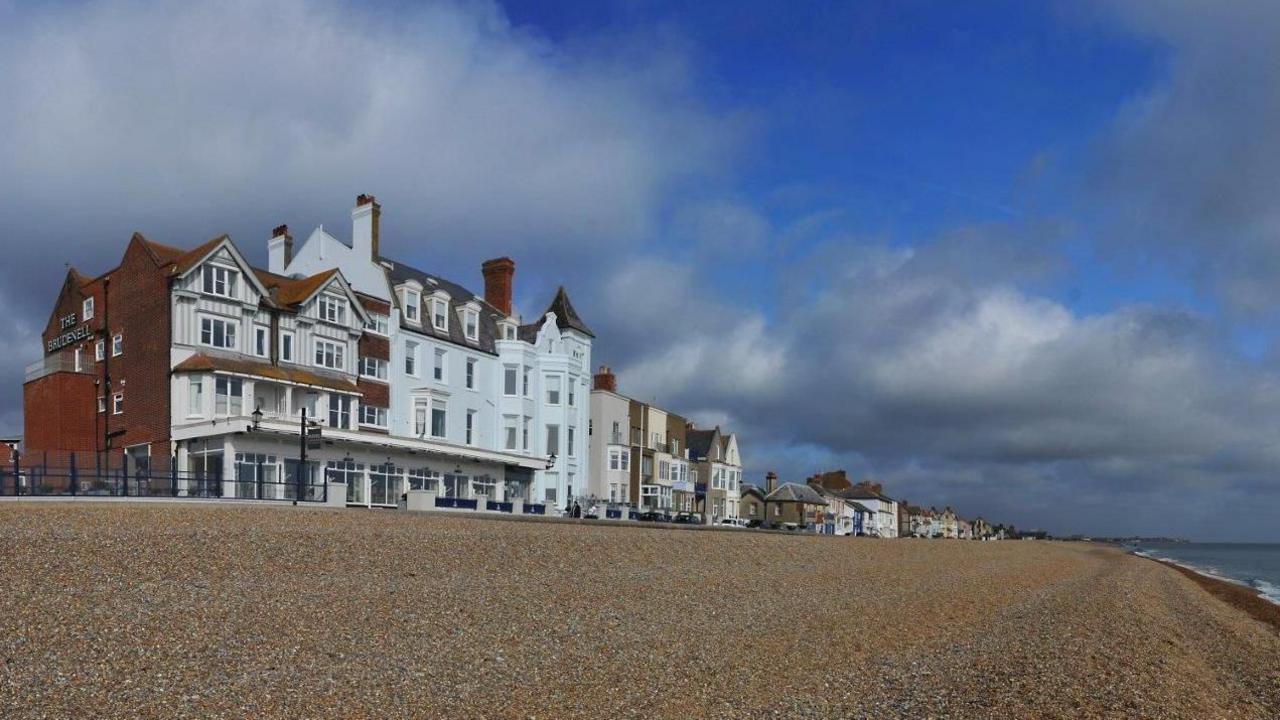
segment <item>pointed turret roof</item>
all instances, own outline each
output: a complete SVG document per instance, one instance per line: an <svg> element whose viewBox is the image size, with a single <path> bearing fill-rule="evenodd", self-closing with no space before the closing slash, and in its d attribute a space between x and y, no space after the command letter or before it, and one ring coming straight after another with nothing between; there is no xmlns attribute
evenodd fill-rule
<svg viewBox="0 0 1280 720"><path fill-rule="evenodd" d="M555 313L557 321L557 325L561 330L572 329L594 339L594 333L588 328L578 315L572 304L564 287L559 286L555 296L547 308L537 322L521 327L522 331L528 329L535 333L540 329L547 313Z"/></svg>

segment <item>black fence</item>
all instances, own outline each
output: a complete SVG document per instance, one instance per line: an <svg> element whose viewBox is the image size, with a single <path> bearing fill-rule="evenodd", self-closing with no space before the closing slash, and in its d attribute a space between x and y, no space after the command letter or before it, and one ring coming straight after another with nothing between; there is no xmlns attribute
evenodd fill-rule
<svg viewBox="0 0 1280 720"><path fill-rule="evenodd" d="M126 497L273 500L327 503L327 487L317 467L311 466L309 473L297 473L296 464L284 464L284 477L279 477L277 465L238 465L235 477L224 478L220 464L205 471L160 470L143 467L104 467L100 464L79 465L73 455L65 465L53 465L43 462L27 464L22 462L0 467L0 496Z"/></svg>

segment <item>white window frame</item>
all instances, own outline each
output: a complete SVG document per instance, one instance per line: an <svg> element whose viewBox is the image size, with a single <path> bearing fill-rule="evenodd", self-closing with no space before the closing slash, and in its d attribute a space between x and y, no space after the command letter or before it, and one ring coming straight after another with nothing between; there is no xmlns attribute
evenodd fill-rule
<svg viewBox="0 0 1280 720"><path fill-rule="evenodd" d="M197 377L188 378L188 417L199 417L203 416L203 405L204 391L203 378Z"/></svg>
<svg viewBox="0 0 1280 720"><path fill-rule="evenodd" d="M82 322L93 319L95 308L95 298L91 296L84 299L82 303Z"/></svg>
<svg viewBox="0 0 1280 720"><path fill-rule="evenodd" d="M383 336L389 336L389 316L378 313L368 313L369 320L364 323L364 330L371 333Z"/></svg>
<svg viewBox="0 0 1280 720"><path fill-rule="evenodd" d="M242 379L233 377L221 376L215 376L214 411L215 417L232 417L242 415L244 410L244 384ZM218 412L218 397L226 397L224 411ZM225 383L226 391L225 395L219 392L219 387L221 383ZM238 394L232 394L232 388L238 383Z"/></svg>
<svg viewBox="0 0 1280 720"><path fill-rule="evenodd" d="M295 346L297 341L295 333L291 331L281 331L279 339L280 343L279 354L280 361L293 363L296 362Z"/></svg>
<svg viewBox="0 0 1280 720"><path fill-rule="evenodd" d="M572 425L568 426L566 441L567 441L567 455L572 458L577 456L576 449L576 427Z"/></svg>
<svg viewBox="0 0 1280 720"><path fill-rule="evenodd" d="M504 365L503 386L503 395L506 397L519 397L520 382L519 371L519 366L515 365Z"/></svg>
<svg viewBox="0 0 1280 720"><path fill-rule="evenodd" d="M448 384L448 374L447 370L448 360L448 354L446 350L439 348L435 348L433 354L433 372L432 377L436 382Z"/></svg>
<svg viewBox="0 0 1280 720"><path fill-rule="evenodd" d="M520 424L518 416L508 415L503 416L503 449L514 451L519 449L520 435Z"/></svg>
<svg viewBox="0 0 1280 720"><path fill-rule="evenodd" d="M112 415L120 415L123 413L124 397L124 392L119 392L112 395Z"/></svg>
<svg viewBox="0 0 1280 720"><path fill-rule="evenodd" d="M330 427L345 429L351 429L352 401L351 396L331 392L328 397L328 422Z"/></svg>
<svg viewBox="0 0 1280 720"><path fill-rule="evenodd" d="M549 374L544 377L546 388L546 404L550 406L561 406L563 387L563 376L556 374Z"/></svg>
<svg viewBox="0 0 1280 720"><path fill-rule="evenodd" d="M253 354L259 357L270 357L270 330L269 326L254 324L253 349Z"/></svg>
<svg viewBox="0 0 1280 720"><path fill-rule="evenodd" d="M74 367L76 372L80 372L82 369L82 359L83 351L81 347L76 347L74 350Z"/></svg>
<svg viewBox="0 0 1280 720"><path fill-rule="evenodd" d="M346 344L323 338L315 338L312 358L315 366L334 370L345 371L345 364ZM333 364L328 364L331 357Z"/></svg>
<svg viewBox="0 0 1280 720"><path fill-rule="evenodd" d="M464 440L466 445L475 445L476 425L477 411L472 409L468 409L465 418L465 429Z"/></svg>
<svg viewBox="0 0 1280 720"><path fill-rule="evenodd" d="M346 299L327 294L321 294L317 300L317 316L323 321L340 325L346 325L347 303Z"/></svg>
<svg viewBox="0 0 1280 720"><path fill-rule="evenodd" d="M210 263L203 266L201 272L201 289L206 294L230 298L236 297L239 270L219 264ZM222 285L221 291L217 288Z"/></svg>
<svg viewBox="0 0 1280 720"><path fill-rule="evenodd" d="M478 341L479 337L479 312L473 309L466 309L464 312L464 333L466 338L473 341Z"/></svg>
<svg viewBox="0 0 1280 720"><path fill-rule="evenodd" d="M448 301L438 297L432 297L430 302L432 316L431 321L432 327L438 331L449 333Z"/></svg>
<svg viewBox="0 0 1280 720"><path fill-rule="evenodd" d="M380 358L375 358L368 356L361 356L359 360L359 375L362 377L386 382L388 375L387 362Z"/></svg>
<svg viewBox="0 0 1280 720"><path fill-rule="evenodd" d="M465 385L466 389L475 390L477 385L477 378L478 360L475 358L465 358Z"/></svg>
<svg viewBox="0 0 1280 720"><path fill-rule="evenodd" d="M384 429L388 428L388 408L366 404L361 404L359 424L362 426ZM372 421L368 418L372 414Z"/></svg>
<svg viewBox="0 0 1280 720"><path fill-rule="evenodd" d="M560 455L559 441L560 439L559 435L560 425L557 423L547 423L544 427L544 434L546 454L548 456L553 454Z"/></svg>
<svg viewBox="0 0 1280 720"><path fill-rule="evenodd" d="M105 340L97 340L94 346L95 362L102 362L105 358Z"/></svg>
<svg viewBox="0 0 1280 720"><path fill-rule="evenodd" d="M403 306L405 313L405 318L412 323L421 325L421 295L420 291L410 288L405 288L402 295Z"/></svg>
<svg viewBox="0 0 1280 720"><path fill-rule="evenodd" d="M239 347L238 323L231 319L208 315L200 315L199 320L199 335L198 344L219 349L238 351ZM223 329L223 337L228 343L220 345L215 343L216 333L215 327L220 324ZM205 340L205 323L209 323L209 342Z"/></svg>
<svg viewBox="0 0 1280 720"><path fill-rule="evenodd" d="M448 403L445 400L433 398L430 403L430 414L429 418L430 426L428 429L431 437L437 439L443 439L447 438ZM436 418L437 411L441 413L441 417L440 428L441 432L437 435Z"/></svg>
<svg viewBox="0 0 1280 720"><path fill-rule="evenodd" d="M112 357L120 357L123 353L123 337L122 333L117 333L112 336Z"/></svg>
<svg viewBox="0 0 1280 720"><path fill-rule="evenodd" d="M404 370L406 375L413 377L419 377L418 366L418 355L419 343L411 341L406 341L405 346L405 363Z"/></svg>

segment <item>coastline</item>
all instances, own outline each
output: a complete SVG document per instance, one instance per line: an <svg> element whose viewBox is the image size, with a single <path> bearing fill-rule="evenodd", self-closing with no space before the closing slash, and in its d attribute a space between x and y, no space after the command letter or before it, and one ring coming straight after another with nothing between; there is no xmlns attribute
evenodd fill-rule
<svg viewBox="0 0 1280 720"><path fill-rule="evenodd" d="M1128 551L1134 556L1162 564L1179 572L1191 579L1215 597L1244 612L1253 618L1269 626L1280 634L1280 605L1263 596L1257 589L1244 584L1208 574L1172 561L1136 552Z"/></svg>

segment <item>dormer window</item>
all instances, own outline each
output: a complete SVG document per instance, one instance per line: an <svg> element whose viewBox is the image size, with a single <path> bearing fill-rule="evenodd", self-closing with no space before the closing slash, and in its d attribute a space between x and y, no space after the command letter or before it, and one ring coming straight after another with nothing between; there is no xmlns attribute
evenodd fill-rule
<svg viewBox="0 0 1280 720"><path fill-rule="evenodd" d="M479 313L475 310L469 309L464 312L464 326L466 338L473 341L478 341L478 333Z"/></svg>
<svg viewBox="0 0 1280 720"><path fill-rule="evenodd" d="M439 331L446 332L448 331L447 301L439 298L432 298L431 302L432 312L432 323L434 328Z"/></svg>
<svg viewBox="0 0 1280 720"><path fill-rule="evenodd" d="M217 265L205 265L202 271L203 293L228 297L234 297L236 293L236 285L238 272L229 268Z"/></svg>
<svg viewBox="0 0 1280 720"><path fill-rule="evenodd" d="M339 324L345 324L346 320L346 300L328 295L322 295L318 300L318 312L320 319L329 322Z"/></svg>
<svg viewBox="0 0 1280 720"><path fill-rule="evenodd" d="M510 324L504 324L504 335L505 339L510 340L515 340L517 335L517 331L515 326Z"/></svg>
<svg viewBox="0 0 1280 720"><path fill-rule="evenodd" d="M404 309L404 313L407 320L416 324L420 322L421 295L419 291L412 289L406 289L403 291Z"/></svg>

